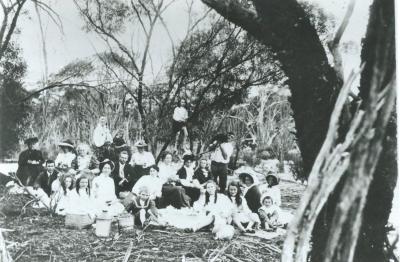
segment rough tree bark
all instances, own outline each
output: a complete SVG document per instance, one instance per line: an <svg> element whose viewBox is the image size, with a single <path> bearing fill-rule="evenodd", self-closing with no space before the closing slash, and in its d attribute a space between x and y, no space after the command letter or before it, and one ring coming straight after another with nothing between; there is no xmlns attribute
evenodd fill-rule
<svg viewBox="0 0 400 262"><path fill-rule="evenodd" d="M383 142L383 151L379 160L369 191L366 205L363 216L364 220L355 256L355 261L363 262L366 261L383 261L387 260L384 251L384 241L386 237L385 227L389 217L392 206L393 193L397 178L397 148L396 129L397 123L396 112L393 111L387 127L385 138ZM390 81L390 77L394 74L396 66L395 63L395 49L394 45L395 41L394 26L395 22L394 5L394 1L390 0L375 1L371 8L370 23L364 43L361 56L366 65L361 77L360 88L360 96L365 102L371 87L371 78L373 71L373 64L378 58L376 52L376 47L384 43L387 57L382 56L378 61L384 71L382 70L383 85Z"/></svg>

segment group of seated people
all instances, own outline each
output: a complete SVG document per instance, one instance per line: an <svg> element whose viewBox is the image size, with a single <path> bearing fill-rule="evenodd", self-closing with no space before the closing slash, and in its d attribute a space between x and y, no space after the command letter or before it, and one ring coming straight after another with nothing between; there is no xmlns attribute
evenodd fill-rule
<svg viewBox="0 0 400 262"><path fill-rule="evenodd" d="M44 162L44 169L34 176L35 170L28 168L33 165L37 166L40 160L30 160L29 164L21 165L18 176L29 189L30 193L36 196L44 207L53 208L59 215L72 214L88 214L94 218L100 214L106 212L112 216L117 216L123 213L133 213L135 224L142 226L147 222L151 222L162 225L168 224L168 218L163 217L161 210L171 206L177 209L191 209L198 218L197 222L187 230L195 231L213 224L217 220L227 224L234 224L242 232L252 232L260 227L273 230L285 223L280 215L280 191L278 186L279 180L275 174L268 174L266 178L267 183L263 184L258 183L257 178L247 173L241 173L237 179L231 179L226 188L220 189L217 182L210 172L210 164L208 159L204 158L196 161L193 155L184 155L182 165L173 161L173 153L165 152L160 163L156 165L153 155L145 150L146 145L142 140L136 143L136 152L132 154L123 148L113 160L107 158L101 160L93 154L87 144L80 144L77 148L78 155L74 153L75 148L70 141L65 141L59 144L60 152L55 160L48 160ZM37 139L26 143L31 150L30 159L35 152L30 145L36 143Z"/></svg>

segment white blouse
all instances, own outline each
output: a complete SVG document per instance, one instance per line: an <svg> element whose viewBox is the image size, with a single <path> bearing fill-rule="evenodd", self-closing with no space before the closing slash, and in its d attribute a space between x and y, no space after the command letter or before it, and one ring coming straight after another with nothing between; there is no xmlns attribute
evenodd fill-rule
<svg viewBox="0 0 400 262"><path fill-rule="evenodd" d="M69 167L73 166L72 165L73 160L77 157L76 156L75 154L71 152L66 152L68 153L59 153L56 158L55 161L55 166L57 167L63 165L67 165Z"/></svg>
<svg viewBox="0 0 400 262"><path fill-rule="evenodd" d="M106 141L107 142L112 142L112 136L110 131L106 126L102 126L98 125L95 129L93 133L93 142L96 147L100 147L104 145Z"/></svg>

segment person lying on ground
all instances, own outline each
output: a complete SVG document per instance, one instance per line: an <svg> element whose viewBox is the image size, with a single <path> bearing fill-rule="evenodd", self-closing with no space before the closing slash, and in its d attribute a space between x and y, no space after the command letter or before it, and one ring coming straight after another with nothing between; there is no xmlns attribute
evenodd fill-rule
<svg viewBox="0 0 400 262"><path fill-rule="evenodd" d="M58 178L58 173L55 169L55 164L53 160L47 160L45 164L45 170L41 172L37 178L36 179L33 186L35 189L40 188L42 188L47 195L50 196L51 194L51 186L54 181Z"/></svg>
<svg viewBox="0 0 400 262"><path fill-rule="evenodd" d="M197 215L202 216L201 222L199 222L190 229L195 232L200 229L210 225L217 219L224 222L225 224L229 224L232 218L233 210L234 208L232 203L226 195L217 192L217 187L216 183L212 180L211 180L206 183L206 190L205 194L202 194L198 201L194 202L193 208Z"/></svg>
<svg viewBox="0 0 400 262"><path fill-rule="evenodd" d="M60 167L61 165L65 165L71 168L74 161L76 157L75 148L71 140L66 140L58 144L60 151L57 156L55 160L55 165L56 167Z"/></svg>
<svg viewBox="0 0 400 262"><path fill-rule="evenodd" d="M159 215L158 211L156 207L155 201L150 198L149 189L145 186L143 186L138 189L138 195L133 197L130 202L126 206L126 210L130 213L132 213L134 217L134 221L135 225L144 226L146 222L152 221L158 224L158 219Z"/></svg>
<svg viewBox="0 0 400 262"><path fill-rule="evenodd" d="M28 148L20 153L18 161L18 167L16 175L24 186L33 186L34 183L37 177L43 170L42 164L44 161L41 151L37 149L38 138L36 136L32 136L24 141Z"/></svg>
<svg viewBox="0 0 400 262"><path fill-rule="evenodd" d="M100 173L99 166L99 162L96 157L91 151L89 145L85 143L80 143L77 147L78 156L73 160L72 165L72 166L78 173L78 177L80 172L83 170L89 170L94 174L92 175L96 175Z"/></svg>
<svg viewBox="0 0 400 262"><path fill-rule="evenodd" d="M113 162L109 160L106 160L100 163L100 175L94 178L92 182L92 187L93 185L92 191L93 197L99 210L99 213L102 213L102 211L106 211L110 216L116 216L124 211L124 207L121 203L116 196L115 191L115 187L114 180L110 177L111 173L115 166Z"/></svg>
<svg viewBox="0 0 400 262"><path fill-rule="evenodd" d="M234 205L234 209L232 218L234 223L239 229L242 232L254 233L253 227L258 228L261 222L257 214L252 212L248 207L246 199L241 195L241 191L239 182L233 181L228 185L227 195L231 201ZM246 229L242 224L247 224Z"/></svg>
<svg viewBox="0 0 400 262"><path fill-rule="evenodd" d="M113 171L112 172L112 178L114 181L115 186L115 190L117 197L123 198L127 196L132 190L133 186L137 181L139 177L135 177L135 173L133 167L127 162L129 157L128 152L126 151L121 151L119 154L119 159Z"/></svg>

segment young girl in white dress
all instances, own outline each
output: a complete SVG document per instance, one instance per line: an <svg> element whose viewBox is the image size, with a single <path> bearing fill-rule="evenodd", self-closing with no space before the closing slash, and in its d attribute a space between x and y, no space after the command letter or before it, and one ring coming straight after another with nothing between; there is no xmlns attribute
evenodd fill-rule
<svg viewBox="0 0 400 262"><path fill-rule="evenodd" d="M211 180L206 183L206 192L200 196L199 200L196 201L193 206L194 210L202 217L201 221L199 222L192 228L193 232L198 230L211 224L217 220L219 221L219 224L229 224L232 218L234 206L227 196L223 194L217 192L217 184Z"/></svg>
<svg viewBox="0 0 400 262"><path fill-rule="evenodd" d="M96 207L95 202L91 194L91 190L89 181L89 177L82 175L77 179L76 183L76 187L71 191L71 195L69 199L69 206L66 213L77 214L89 214L90 217L94 219L96 214L100 211Z"/></svg>
<svg viewBox="0 0 400 262"><path fill-rule="evenodd" d="M94 178L92 182L92 194L95 201L96 205L100 212L106 211L110 216L116 216L120 214L125 210L123 205L117 198L115 192L115 187L114 180L109 176L114 168L114 163L107 159L100 163L100 175Z"/></svg>
<svg viewBox="0 0 400 262"><path fill-rule="evenodd" d="M74 180L72 175L68 174L65 174L61 179L61 185L60 190L56 191L51 200L52 205L55 207L55 212L60 215L64 215L68 212L70 207L71 207L71 196L73 195L74 187Z"/></svg>
<svg viewBox="0 0 400 262"><path fill-rule="evenodd" d="M254 225L257 229L261 222L257 214L252 212L249 208L246 199L241 195L240 182L232 181L228 186L228 191L227 193L228 197L234 205L233 216L232 215L233 222L239 229L242 232L254 233L253 227ZM246 224L247 223L246 229L242 224Z"/></svg>

